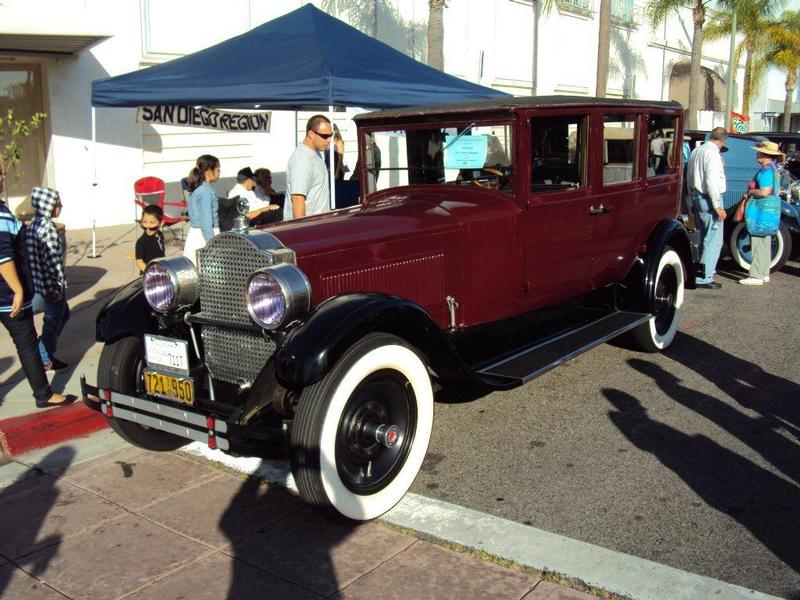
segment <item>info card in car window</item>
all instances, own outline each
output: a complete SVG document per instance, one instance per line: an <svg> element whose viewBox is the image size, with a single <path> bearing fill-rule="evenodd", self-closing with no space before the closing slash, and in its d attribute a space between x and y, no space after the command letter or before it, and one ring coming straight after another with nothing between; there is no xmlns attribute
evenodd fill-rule
<svg viewBox="0 0 800 600"><path fill-rule="evenodd" d="M444 154L445 169L471 169L482 168L485 163L488 151L488 140L486 135L464 135L460 136L446 136Z"/></svg>

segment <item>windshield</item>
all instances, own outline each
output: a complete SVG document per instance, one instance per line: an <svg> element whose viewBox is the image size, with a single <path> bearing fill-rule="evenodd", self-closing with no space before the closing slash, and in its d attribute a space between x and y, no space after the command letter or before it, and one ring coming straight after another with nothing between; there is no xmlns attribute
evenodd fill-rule
<svg viewBox="0 0 800 600"><path fill-rule="evenodd" d="M365 133L366 163L368 174L367 193L401 186L426 184L435 185L468 185L496 190L508 194L512 194L512 124L478 125L466 122L462 124L448 127L409 128Z"/></svg>

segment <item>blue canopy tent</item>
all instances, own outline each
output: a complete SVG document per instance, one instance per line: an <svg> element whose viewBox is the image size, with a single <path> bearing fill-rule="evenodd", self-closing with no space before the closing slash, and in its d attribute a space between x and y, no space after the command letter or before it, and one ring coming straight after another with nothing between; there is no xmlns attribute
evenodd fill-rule
<svg viewBox="0 0 800 600"><path fill-rule="evenodd" d="M294 110L326 107L331 112L335 107L395 108L511 96L503 92L475 84L444 73L415 60L318 9L310 3L298 9L214 46L162 64L119 76L92 81L92 136L94 149L95 131L95 107L135 107L151 105L206 105L220 108ZM335 188L331 180L331 189L335 198Z"/></svg>
<svg viewBox="0 0 800 600"><path fill-rule="evenodd" d="M309 4L214 46L166 63L123 75L94 81L92 85L92 106L97 107L133 107L157 104L208 105L233 108L268 108L290 110L325 106L379 108L394 108L509 96L502 92L459 79L427 66L376 40Z"/></svg>

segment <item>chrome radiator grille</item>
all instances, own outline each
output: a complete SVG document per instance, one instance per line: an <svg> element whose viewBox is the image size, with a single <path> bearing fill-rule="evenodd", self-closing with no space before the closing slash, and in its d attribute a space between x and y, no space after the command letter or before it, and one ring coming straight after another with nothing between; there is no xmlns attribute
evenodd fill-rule
<svg viewBox="0 0 800 600"><path fill-rule="evenodd" d="M201 333L204 346L206 362L211 374L214 378L233 383L251 385L275 350L274 341L266 339L261 334L210 325L203 325Z"/></svg>
<svg viewBox="0 0 800 600"><path fill-rule="evenodd" d="M211 239L204 248L198 251L200 278L200 300L202 315L209 319L252 325L246 306L246 287L249 276L257 269L272 265L274 261L270 254L259 249L247 235L231 232L226 232ZM275 344L259 333L203 324L201 331L207 367L214 378L233 383L251 385L275 350Z"/></svg>

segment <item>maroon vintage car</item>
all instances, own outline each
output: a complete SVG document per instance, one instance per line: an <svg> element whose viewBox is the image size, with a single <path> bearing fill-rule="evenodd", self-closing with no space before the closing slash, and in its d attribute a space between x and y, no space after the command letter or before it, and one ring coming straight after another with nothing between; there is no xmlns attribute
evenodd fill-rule
<svg viewBox="0 0 800 600"><path fill-rule="evenodd" d="M672 342L681 318L685 288L694 287L695 260L690 235L677 218L681 184L678 157L666 157L661 131L682 135L682 108L676 103L558 97L541 97L372 113L358 116L361 205L253 231L242 229L218 234L199 254L199 267L182 257L152 261L141 279L120 290L99 315L96 336L106 344L99 363L97 388L84 383L86 402L104 412L115 431L133 444L155 450L174 449L192 438L225 451L256 455L287 447L299 494L320 511L357 520L373 519L397 504L412 483L425 456L432 427L433 381L471 395L516 387L581 352L623 333L643 351L659 351Z"/></svg>

